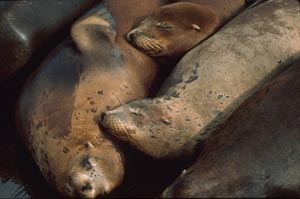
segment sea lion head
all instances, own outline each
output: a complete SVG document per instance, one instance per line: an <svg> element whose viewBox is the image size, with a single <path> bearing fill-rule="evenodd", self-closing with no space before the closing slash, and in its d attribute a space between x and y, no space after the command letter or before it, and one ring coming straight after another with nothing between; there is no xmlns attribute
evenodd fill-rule
<svg viewBox="0 0 300 199"><path fill-rule="evenodd" d="M84 147L80 151L73 159L73 163L71 163L71 168L67 171L65 189L68 195L72 197L93 198L98 196L102 196L110 192L121 183L124 175L124 170L123 166L118 162L123 161L117 158L123 158L114 156L109 152L115 150L112 145L102 144L101 146L101 150L99 149L90 142L87 142Z"/></svg>
<svg viewBox="0 0 300 199"><path fill-rule="evenodd" d="M157 105L161 102L157 101L154 101L147 99L141 99L137 100L134 100L128 103L118 107L116 109L101 113L100 120L103 126L115 136L119 139L129 143L147 154L157 158L163 158L166 154L160 149L164 147L157 147L157 144L166 142L157 141L158 134L168 131L173 125L171 117L163 110ZM165 148L173 147L170 145Z"/></svg>
<svg viewBox="0 0 300 199"><path fill-rule="evenodd" d="M138 27L134 29L127 34L127 40L140 50L152 57L166 57L177 58L182 56L189 50L197 44L209 36L220 24L217 17L214 12L203 6L192 3L183 2L181 3L176 3L164 6L161 7L143 20Z"/></svg>

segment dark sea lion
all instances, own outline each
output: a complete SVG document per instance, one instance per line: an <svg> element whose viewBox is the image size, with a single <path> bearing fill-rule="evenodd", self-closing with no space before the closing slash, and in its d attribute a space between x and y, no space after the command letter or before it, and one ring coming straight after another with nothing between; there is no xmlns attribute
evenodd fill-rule
<svg viewBox="0 0 300 199"><path fill-rule="evenodd" d="M219 130L204 143L204 149L199 155L197 162L190 168L186 171L164 192L163 196L173 198L236 198L295 197L300 197L300 117L300 61L299 61L274 80L266 85L243 103L230 117L225 123L221 125Z"/></svg>
<svg viewBox="0 0 300 199"><path fill-rule="evenodd" d="M131 31L127 35L127 40L139 49L150 56L161 59L178 59L184 55L190 49L211 35L222 25L234 15L238 13L245 5L244 0L236 0L226 5L221 5L226 8L229 7L226 11L227 15L222 14L224 10L216 9L220 7L218 3L214 1L213 3L206 1L202 1L198 4L185 2L172 4L163 6L158 9L141 22L139 26Z"/></svg>
<svg viewBox="0 0 300 199"><path fill-rule="evenodd" d="M101 121L103 126L110 130L112 135L133 145L141 151L156 158L174 157L193 152L197 143L209 136L212 131L220 124L248 97L264 83L272 79L296 59L300 57L300 22L300 3L296 0L272 0L247 10L229 22L218 32L185 55L162 86L156 97L151 99L141 99L135 100L110 111L101 114Z"/></svg>
<svg viewBox="0 0 300 199"><path fill-rule="evenodd" d="M124 158L117 144L106 136L99 127L95 118L100 112L105 111L133 99L147 96L158 66L156 62L131 46L121 35L117 35L114 21L103 5L99 6L73 25L71 32L72 40L65 42L54 51L27 82L20 97L17 108L16 118L20 133L31 152L40 170L49 183L53 185L62 195L72 197L94 197L110 192L122 182L124 171ZM151 1L136 12L136 18L141 14L147 15L159 1ZM127 1L120 12L125 19L127 13L136 1Z"/></svg>
<svg viewBox="0 0 300 199"><path fill-rule="evenodd" d="M97 1L73 0L71 1L1 1L0 4L0 76L0 82L13 74L26 63L36 49L38 47L54 33L61 30L70 24L83 13L97 3Z"/></svg>

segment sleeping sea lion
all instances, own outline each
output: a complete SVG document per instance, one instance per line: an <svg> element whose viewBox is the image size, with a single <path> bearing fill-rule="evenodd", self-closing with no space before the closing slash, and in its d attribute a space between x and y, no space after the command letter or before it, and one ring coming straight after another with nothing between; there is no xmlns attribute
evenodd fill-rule
<svg viewBox="0 0 300 199"><path fill-rule="evenodd" d="M243 8L246 3L242 0L235 0L235 2L222 7L227 7L232 8L227 11L227 15L222 14L224 10L218 10L218 3L214 2L214 6L204 1L198 4L185 2L166 5L161 7L154 12L141 22L139 26L131 31L127 35L127 40L133 44L136 47L148 55L160 59L178 59L184 55L190 49L211 35L222 25L234 15L238 13ZM205 2L209 5L208 7Z"/></svg>
<svg viewBox="0 0 300 199"><path fill-rule="evenodd" d="M93 198L110 192L121 183L124 175L124 168L125 160L122 152L116 142L108 138L99 127L95 118L99 113L110 109L132 99L146 96L153 80L158 66L156 62L134 48L123 39L122 34L117 35L115 21L105 7L101 3L73 25L71 31L71 39L64 42L53 52L49 56L29 79L24 87L17 106L16 118L19 131L42 173L49 183L62 195L70 197L88 197ZM136 13L136 17L150 13L160 1L151 1ZM129 9L137 0L127 0L120 12L125 19L127 11L134 15ZM127 23L131 23L131 17L128 17Z"/></svg>
<svg viewBox="0 0 300 199"><path fill-rule="evenodd" d="M285 72L271 82L266 85L243 103L229 118L226 122L222 124L215 134L210 137L204 144L204 149L199 155L197 162L187 170L170 186L163 192L163 197L174 198L265 198L274 197L283 198L287 197L292 198L300 198L300 174L299 170L300 160L300 79L300 60Z"/></svg>
<svg viewBox="0 0 300 199"><path fill-rule="evenodd" d="M70 25L87 10L97 3L97 1L75 0L70 1L1 1L0 4L0 76L0 82L11 76L25 64L40 45L54 34L60 31L65 27Z"/></svg>
<svg viewBox="0 0 300 199"><path fill-rule="evenodd" d="M197 143L209 136L212 131L220 124L249 96L264 83L270 80L285 69L288 64L300 57L300 22L300 3L296 0L272 0L261 4L242 13L227 24L218 32L185 55L177 65L163 85L155 98L149 99L137 99L108 112L103 112L100 118L102 125L110 131L112 135L134 146L141 151L156 158L174 157L193 152Z"/></svg>

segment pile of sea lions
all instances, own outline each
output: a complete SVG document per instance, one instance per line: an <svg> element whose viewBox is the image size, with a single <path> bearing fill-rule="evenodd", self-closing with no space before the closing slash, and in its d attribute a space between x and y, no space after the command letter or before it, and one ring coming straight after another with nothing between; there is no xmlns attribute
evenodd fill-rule
<svg viewBox="0 0 300 199"><path fill-rule="evenodd" d="M126 170L127 154L124 147L124 143L152 158L169 160L198 156L196 162L179 176L160 196L165 197L253 197L300 196L300 156L299 152L300 139L298 102L297 98L300 84L297 78L300 72L300 0L271 0L257 1L235 0L181 0L176 1L158 0L104 0L99 3L76 0L71 3L51 4L45 12L51 14L57 9L58 15L44 25L45 16L35 10L39 2L26 3L0 3L0 9L5 10L0 25L1 38L0 49L9 49L0 51L0 80L4 81L23 67L42 43L64 27L68 27L68 33L59 43L27 77L16 105L15 121L20 136L46 181L63 197L80 198L94 198L108 195L123 183ZM172 71L166 78L158 91L152 90L160 72L159 68L169 67ZM21 21L22 12L33 13L27 24ZM156 94L150 98L151 90ZM24 4L26 9L19 9Z"/></svg>

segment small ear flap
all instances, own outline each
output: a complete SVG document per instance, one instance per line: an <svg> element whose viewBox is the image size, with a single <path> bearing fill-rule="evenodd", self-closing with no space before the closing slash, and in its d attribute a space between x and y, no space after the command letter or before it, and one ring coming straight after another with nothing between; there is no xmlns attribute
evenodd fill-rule
<svg viewBox="0 0 300 199"><path fill-rule="evenodd" d="M87 141L85 145L86 147L87 148L94 148L94 145L89 141L88 142Z"/></svg>
<svg viewBox="0 0 300 199"><path fill-rule="evenodd" d="M171 123L171 122L167 117L163 116L161 117L161 121L167 125L170 125Z"/></svg>
<svg viewBox="0 0 300 199"><path fill-rule="evenodd" d="M201 31L201 30L200 26L196 25L197 24L192 24L192 26L193 30L197 31Z"/></svg>

